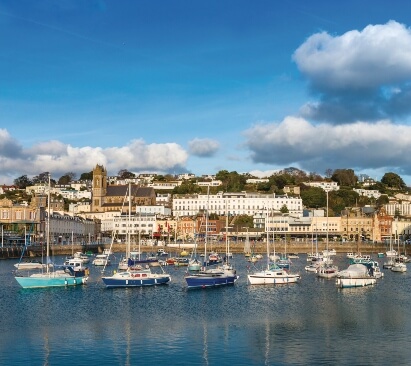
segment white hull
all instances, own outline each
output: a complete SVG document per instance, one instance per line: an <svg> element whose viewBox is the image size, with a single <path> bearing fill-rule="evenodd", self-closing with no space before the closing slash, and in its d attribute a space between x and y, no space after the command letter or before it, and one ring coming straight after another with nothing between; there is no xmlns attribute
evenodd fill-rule
<svg viewBox="0 0 411 366"><path fill-rule="evenodd" d="M337 278L336 283L337 286L343 288L362 287L366 286L373 285L376 283L376 279L371 277L366 277L364 278Z"/></svg>
<svg viewBox="0 0 411 366"><path fill-rule="evenodd" d="M396 272L406 272L407 270L407 268L405 264L403 263L396 263L391 267L391 271Z"/></svg>
<svg viewBox="0 0 411 366"><path fill-rule="evenodd" d="M320 266L317 271L317 276L321 278L325 278L328 279L336 277L338 273L338 268L336 267L326 268L328 267L322 267Z"/></svg>
<svg viewBox="0 0 411 366"><path fill-rule="evenodd" d="M281 270L280 271L274 270L275 271L268 270L257 272L256 273L248 275L248 282L252 285L259 285L282 284L295 283L300 280L300 275L296 274L289 274L285 271Z"/></svg>

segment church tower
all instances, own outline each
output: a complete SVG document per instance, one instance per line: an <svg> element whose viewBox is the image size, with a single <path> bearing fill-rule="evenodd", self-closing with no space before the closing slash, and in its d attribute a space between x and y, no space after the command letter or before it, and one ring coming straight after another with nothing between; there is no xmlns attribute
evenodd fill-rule
<svg viewBox="0 0 411 366"><path fill-rule="evenodd" d="M101 165L97 164L93 171L92 197L92 212L99 212L103 211L102 206L104 204L104 200L107 193L107 172L105 168Z"/></svg>

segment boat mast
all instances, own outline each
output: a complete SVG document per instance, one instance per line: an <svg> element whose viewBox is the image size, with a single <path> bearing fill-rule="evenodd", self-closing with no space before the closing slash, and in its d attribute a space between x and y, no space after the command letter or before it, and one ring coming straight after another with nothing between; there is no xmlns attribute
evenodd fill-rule
<svg viewBox="0 0 411 366"><path fill-rule="evenodd" d="M129 183L129 205L128 220L127 239L127 250L126 257L129 258L130 256L131 247L130 240L130 235L131 217L131 180Z"/></svg>
<svg viewBox="0 0 411 366"><path fill-rule="evenodd" d="M51 176L49 172L48 177L48 200L47 204L48 206L47 211L48 209L47 220L46 240L47 247L46 252L46 272L49 273L49 266L50 246L50 209L51 189Z"/></svg>
<svg viewBox="0 0 411 366"><path fill-rule="evenodd" d="M228 266L229 262L229 248L228 231L228 206L227 197L226 199L226 263Z"/></svg>
<svg viewBox="0 0 411 366"><path fill-rule="evenodd" d="M266 221L265 225L266 233L266 241L267 259L267 270L269 270L269 238L268 221L268 205L267 203L266 214Z"/></svg>
<svg viewBox="0 0 411 366"><path fill-rule="evenodd" d="M205 236L204 253L204 260L206 264L207 262L207 250L208 232L208 219L209 201L209 190L210 186L208 186L207 191L207 196L206 213L206 225Z"/></svg>

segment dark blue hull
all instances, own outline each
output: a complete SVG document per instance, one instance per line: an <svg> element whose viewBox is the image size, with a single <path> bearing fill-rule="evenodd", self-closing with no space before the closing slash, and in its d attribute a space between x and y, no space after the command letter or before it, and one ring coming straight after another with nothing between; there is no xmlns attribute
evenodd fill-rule
<svg viewBox="0 0 411 366"><path fill-rule="evenodd" d="M103 277L102 279L107 288L120 287L135 287L152 286L166 284L170 281L170 276L160 276L153 278L135 279L137 278L115 278L115 276L111 277Z"/></svg>
<svg viewBox="0 0 411 366"><path fill-rule="evenodd" d="M233 285L238 278L238 275L210 275L194 274L185 277L187 284L188 288L203 288L223 286L229 285Z"/></svg>

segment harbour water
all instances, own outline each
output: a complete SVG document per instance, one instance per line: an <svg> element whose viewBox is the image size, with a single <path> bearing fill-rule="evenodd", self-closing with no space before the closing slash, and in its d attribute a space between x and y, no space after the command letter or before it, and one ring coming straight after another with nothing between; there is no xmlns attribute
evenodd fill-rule
<svg viewBox="0 0 411 366"><path fill-rule="evenodd" d="M185 268L166 267L173 279L168 285L156 287L119 289L106 289L101 280L101 268L90 265L90 277L87 285L78 287L24 290L19 287L12 274L16 260L0 260L0 365L7 365L223 365L382 365L386 364L407 365L411 364L411 272L399 273L384 270L385 276L374 286L350 289L337 289L334 280L319 279L312 273L305 273L306 255L293 260L292 271L301 273L303 279L298 284L275 286L251 286L247 284L247 268L249 264L242 255L235 255L234 260L240 278L234 286L200 290L187 290L184 278ZM335 263L342 269L348 266L348 260L341 254L335 258ZM63 263L63 256L54 260Z"/></svg>

